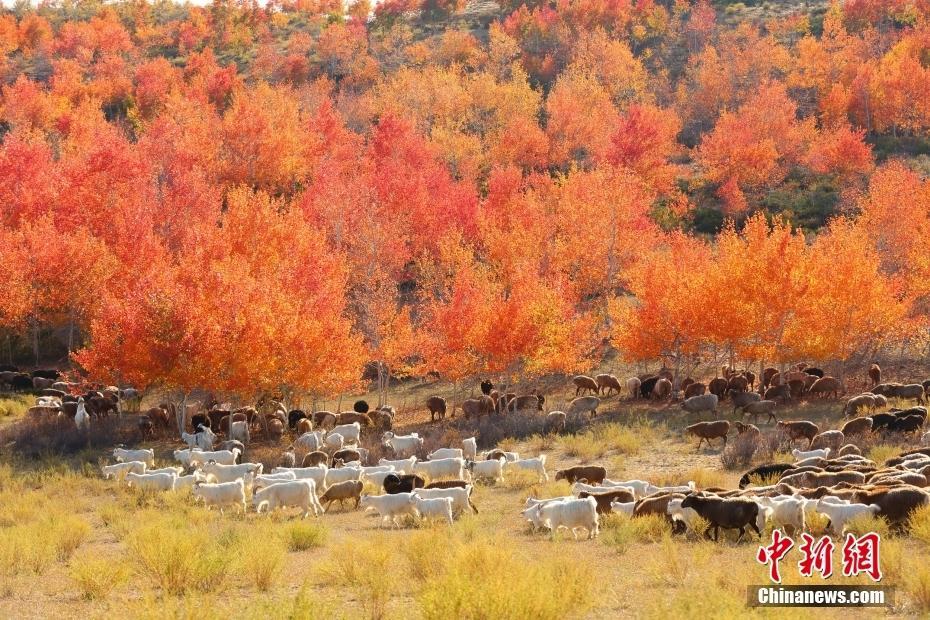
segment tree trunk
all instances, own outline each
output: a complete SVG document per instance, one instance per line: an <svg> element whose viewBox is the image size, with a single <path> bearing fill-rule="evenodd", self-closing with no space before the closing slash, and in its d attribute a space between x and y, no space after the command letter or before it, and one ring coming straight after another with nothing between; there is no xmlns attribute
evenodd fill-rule
<svg viewBox="0 0 930 620"><path fill-rule="evenodd" d="M33 326L33 348L36 368L37 366L38 368L40 359L39 340L39 328L38 321L34 321Z"/></svg>

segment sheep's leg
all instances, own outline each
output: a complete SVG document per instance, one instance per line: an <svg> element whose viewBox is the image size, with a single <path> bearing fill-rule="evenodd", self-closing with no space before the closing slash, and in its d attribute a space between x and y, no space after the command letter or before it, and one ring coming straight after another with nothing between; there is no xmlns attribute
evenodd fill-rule
<svg viewBox="0 0 930 620"><path fill-rule="evenodd" d="M749 524L751 528L755 531L760 538L761 538L762 534L755 522L750 522Z"/></svg>
<svg viewBox="0 0 930 620"><path fill-rule="evenodd" d="M740 526L738 531L740 532L736 541L738 543L740 542L745 533L745 526Z"/></svg>
<svg viewBox="0 0 930 620"><path fill-rule="evenodd" d="M716 543L719 539L719 530L720 526L718 524L714 524L714 540Z"/></svg>
<svg viewBox="0 0 930 620"><path fill-rule="evenodd" d="M704 536L709 539L711 538L710 533L714 526L713 524L709 524L705 530L704 532Z"/></svg>

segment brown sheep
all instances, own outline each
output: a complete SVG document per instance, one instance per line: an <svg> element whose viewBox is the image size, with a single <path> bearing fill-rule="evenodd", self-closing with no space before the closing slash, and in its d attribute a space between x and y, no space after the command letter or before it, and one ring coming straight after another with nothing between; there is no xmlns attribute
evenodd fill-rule
<svg viewBox="0 0 930 620"><path fill-rule="evenodd" d="M791 400L791 394L789 386L785 385L770 386L765 392L764 396L764 400L768 400L785 403Z"/></svg>
<svg viewBox="0 0 930 620"><path fill-rule="evenodd" d="M274 418L267 421L267 430L268 438L274 440L279 440L284 434L285 425L279 418Z"/></svg>
<svg viewBox="0 0 930 620"><path fill-rule="evenodd" d="M804 394L806 390L806 384L804 379L791 379L786 383L791 398L798 401Z"/></svg>
<svg viewBox="0 0 930 620"><path fill-rule="evenodd" d="M839 452L839 456L856 455L861 455L862 453L861 449L857 446L853 444L845 444L840 448Z"/></svg>
<svg viewBox="0 0 930 620"><path fill-rule="evenodd" d="M597 506L596 511L600 514L609 514L612 512L611 505L612 502L630 502L635 500L634 496L631 492L624 490L610 490L603 493L590 493L584 490L578 494L578 499L584 499L588 497L592 497L596 500Z"/></svg>
<svg viewBox="0 0 930 620"><path fill-rule="evenodd" d="M580 415L586 412L590 412L592 418L597 415L597 408L600 404L600 398L593 396L585 396L573 399L569 405L566 414L571 416Z"/></svg>
<svg viewBox="0 0 930 620"><path fill-rule="evenodd" d="M327 411L318 411L313 413L312 418L312 423L314 428L332 429L336 424L336 416L334 413Z"/></svg>
<svg viewBox="0 0 930 620"><path fill-rule="evenodd" d="M653 389L652 398L656 400L663 400L670 397L672 390L672 385L671 381L665 378L662 378L657 381Z"/></svg>
<svg viewBox="0 0 930 620"><path fill-rule="evenodd" d="M744 392L748 391L748 381L745 376L740 375L736 375L729 379L727 391L730 392Z"/></svg>
<svg viewBox="0 0 930 620"><path fill-rule="evenodd" d="M561 411L553 411L547 414L546 419L545 431L551 433L561 433L565 431L567 418L566 414Z"/></svg>
<svg viewBox="0 0 930 620"><path fill-rule="evenodd" d="M661 493L643 498L637 501L634 507L633 513L633 517L638 517L653 514L661 515L668 520L672 521L667 512L668 505L672 499L683 499L686 495L678 493Z"/></svg>
<svg viewBox="0 0 930 620"><path fill-rule="evenodd" d="M761 433L760 429L756 426L751 424L745 424L739 421L735 421L734 424L736 430L739 435L748 434L748 436L753 436L760 437Z"/></svg>
<svg viewBox="0 0 930 620"><path fill-rule="evenodd" d="M769 383L769 387L777 387L782 385L784 381L784 375L780 372L776 372L771 378Z"/></svg>
<svg viewBox="0 0 930 620"><path fill-rule="evenodd" d="M371 425L371 421L367 413L360 413L353 411L347 411L339 413L336 419L336 425L351 424L357 422L362 427L367 427Z"/></svg>
<svg viewBox="0 0 930 620"><path fill-rule="evenodd" d="M930 496L922 489L910 486L902 486L894 488L856 491L852 496L852 501L861 503L878 505L882 510L878 514L888 520L892 525L901 526L906 524L911 512L930 502Z"/></svg>
<svg viewBox="0 0 930 620"><path fill-rule="evenodd" d="M438 416L439 420L443 420L445 416L447 408L445 399L435 395L428 398L426 402L427 409L430 411L430 421L436 421L436 417Z"/></svg>
<svg viewBox="0 0 930 620"><path fill-rule="evenodd" d="M843 425L841 429L842 433L846 436L861 435L865 435L870 434L872 427L872 417L863 417L851 420Z"/></svg>
<svg viewBox="0 0 930 620"><path fill-rule="evenodd" d="M735 414L739 409L743 409L752 403L762 400L762 396L754 392L743 392L741 393L736 393L732 395L732 401L734 406L733 413Z"/></svg>
<svg viewBox="0 0 930 620"><path fill-rule="evenodd" d="M865 482L865 474L854 471L844 470L837 472L826 472L806 471L785 476L779 481L789 485L802 488L814 488L820 486L833 486L841 482L845 482L853 484L861 484Z"/></svg>
<svg viewBox="0 0 930 620"><path fill-rule="evenodd" d="M357 449L343 449L335 452L332 457L331 463L331 467L336 467L336 461L340 460L344 463L348 463L354 461L362 462L362 455Z"/></svg>
<svg viewBox="0 0 930 620"><path fill-rule="evenodd" d="M320 451L313 451L315 452L310 452L304 456L301 465L303 467L313 467L329 463L329 457L327 453Z"/></svg>
<svg viewBox="0 0 930 620"><path fill-rule="evenodd" d="M834 398L838 398L842 387L840 381L833 377L829 376L825 376L816 380L811 386L809 390L809 394L814 395L819 395L822 399L832 394Z"/></svg>
<svg viewBox="0 0 930 620"><path fill-rule="evenodd" d="M599 374L595 377L598 387L598 395L603 391L605 395L609 396L613 390L619 395L621 393L622 387L619 380L616 376L609 374Z"/></svg>
<svg viewBox="0 0 930 620"><path fill-rule="evenodd" d="M296 427L296 431L298 436L308 432L312 432L312 421L307 418L303 418L297 421Z"/></svg>
<svg viewBox="0 0 930 620"><path fill-rule="evenodd" d="M355 504L354 509L358 508L363 487L362 481L347 481L331 485L319 498L321 504L324 504L324 512L327 511L334 501L339 501L340 507L344 507L344 501L355 499Z"/></svg>
<svg viewBox="0 0 930 620"><path fill-rule="evenodd" d="M876 363L872 363L868 370L868 376L871 381L871 385L874 387L882 382L882 374L880 366Z"/></svg>
<svg viewBox="0 0 930 620"><path fill-rule="evenodd" d="M729 384L727 379L719 378L715 378L708 383L708 390L711 394L715 394L718 398L722 400L726 393Z"/></svg>
<svg viewBox="0 0 930 620"><path fill-rule="evenodd" d="M595 379L584 375L579 375L574 377L572 381L576 388L576 397L586 392L597 393L598 389L598 384Z"/></svg>
<svg viewBox="0 0 930 620"><path fill-rule="evenodd" d="M680 388L681 390L685 390L691 385L695 383L695 380L690 377L688 377L681 381Z"/></svg>
<svg viewBox="0 0 930 620"><path fill-rule="evenodd" d="M742 374L746 377L750 390L754 389L755 385L756 375L751 371L747 370Z"/></svg>
<svg viewBox="0 0 930 620"><path fill-rule="evenodd" d="M686 399L695 396L704 395L707 389L706 385L703 383L696 382L691 384L684 388L684 396Z"/></svg>
<svg viewBox="0 0 930 620"><path fill-rule="evenodd" d="M602 484L607 475L606 469L601 466L576 466L556 471L555 480L566 480L570 485L580 480L584 480L589 484Z"/></svg>
<svg viewBox="0 0 930 620"><path fill-rule="evenodd" d="M507 411L513 412L522 411L542 411L545 400L543 396L532 394L530 395L519 396L508 402Z"/></svg>
<svg viewBox="0 0 930 620"><path fill-rule="evenodd" d="M150 418L145 416L139 418L137 423L141 438L144 440L151 438L154 432L154 424Z"/></svg>
<svg viewBox="0 0 930 620"><path fill-rule="evenodd" d="M389 431L393 429L393 416L389 411L379 410L372 410L367 414L373 427L382 431Z"/></svg>
<svg viewBox="0 0 930 620"><path fill-rule="evenodd" d="M737 540L738 543L745 533L745 527L749 526L761 537L761 533L757 524L760 507L755 501L743 498L723 498L693 494L686 497L681 504L682 509L691 508L709 523L704 535L709 539L711 528L714 532L714 541L718 540L719 528L730 529L738 529L739 533Z"/></svg>
<svg viewBox="0 0 930 620"><path fill-rule="evenodd" d="M481 397L467 399L462 402L462 409L465 419L469 419L473 416L479 418L483 415L490 416L495 410L494 400L489 396L482 395Z"/></svg>
<svg viewBox="0 0 930 620"><path fill-rule="evenodd" d="M711 422L699 422L686 427L685 431L690 434L699 437L699 443L696 449L700 449L702 442L706 440L710 444L711 439L718 438L723 438L723 446L726 446L727 438L730 428L730 423L725 420L719 420Z"/></svg>
<svg viewBox="0 0 930 620"><path fill-rule="evenodd" d="M811 449L821 449L829 447L835 453L845 442L845 436L843 432L838 430L829 430L818 434L815 437L811 444Z"/></svg>
<svg viewBox="0 0 930 620"><path fill-rule="evenodd" d="M777 421L776 428L785 432L791 442L804 438L809 440L809 446L812 445L814 439L819 433L819 426L813 422L807 421Z"/></svg>
<svg viewBox="0 0 930 620"><path fill-rule="evenodd" d="M761 381L761 385L765 388L768 388L771 384L772 379L778 372L777 368L772 367L768 367L763 370Z"/></svg>
<svg viewBox="0 0 930 620"><path fill-rule="evenodd" d="M162 429L169 429L171 425L167 409L159 407L151 407L145 414L152 422L154 427Z"/></svg>

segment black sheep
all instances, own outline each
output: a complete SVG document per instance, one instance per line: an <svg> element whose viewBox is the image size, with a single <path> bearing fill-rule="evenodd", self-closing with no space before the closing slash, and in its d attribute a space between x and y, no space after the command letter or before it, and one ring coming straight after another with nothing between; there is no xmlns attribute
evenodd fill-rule
<svg viewBox="0 0 930 620"><path fill-rule="evenodd" d="M394 474L390 474L384 478L383 486L387 494L394 494L411 492L417 488L423 488L425 484L425 480L420 476L413 474L406 474L400 475Z"/></svg>
<svg viewBox="0 0 930 620"><path fill-rule="evenodd" d="M893 421L897 419L895 415L891 413L878 413L872 415L872 431L873 433L884 428L887 428Z"/></svg>
<svg viewBox="0 0 930 620"><path fill-rule="evenodd" d="M357 400L353 405L353 410L357 413L365 414L369 412L370 407L366 400Z"/></svg>
<svg viewBox="0 0 930 620"><path fill-rule="evenodd" d="M296 409L289 412L288 417L288 427L292 430L294 430L299 420L307 418L307 414L303 410Z"/></svg>
<svg viewBox="0 0 930 620"><path fill-rule="evenodd" d="M825 374L823 370L815 367L805 368L804 372L809 375L815 376L819 378L823 378Z"/></svg>
<svg viewBox="0 0 930 620"><path fill-rule="evenodd" d="M778 463L776 464L764 464L747 471L741 478L739 482L739 488L743 489L750 483L750 479L754 476L762 478L768 477L774 474L782 475L787 470L792 468L794 464Z"/></svg>
<svg viewBox="0 0 930 620"><path fill-rule="evenodd" d="M488 379L484 379L480 384L480 389L483 394L489 396L494 388L494 384Z"/></svg>
<svg viewBox="0 0 930 620"><path fill-rule="evenodd" d="M655 385L661 377L657 376L653 376L643 380L640 385L640 393L643 398L649 398L652 394Z"/></svg>
<svg viewBox="0 0 930 620"><path fill-rule="evenodd" d="M54 380L58 380L62 374L58 371L53 369L38 369L31 372L31 377L37 377Z"/></svg>
<svg viewBox="0 0 930 620"><path fill-rule="evenodd" d="M756 524L759 514L759 505L752 500L741 498L723 498L693 494L686 497L681 504L682 509L692 508L703 518L710 523L704 533L709 539L711 528L714 532L714 541L718 540L719 528L739 530L738 542L742 539L747 525L752 528L761 538L761 532Z"/></svg>
<svg viewBox="0 0 930 620"><path fill-rule="evenodd" d="M914 432L920 430L925 419L919 415L910 415L905 417L897 418L888 424L888 430L891 431L905 433Z"/></svg>

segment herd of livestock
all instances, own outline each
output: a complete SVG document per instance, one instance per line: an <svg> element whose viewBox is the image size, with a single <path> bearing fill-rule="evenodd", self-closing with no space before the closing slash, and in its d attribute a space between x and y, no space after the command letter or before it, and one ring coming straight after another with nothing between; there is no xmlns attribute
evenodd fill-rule
<svg viewBox="0 0 930 620"><path fill-rule="evenodd" d="M761 436L756 425L717 419L719 405L726 399L745 414L767 414L788 442L804 441L792 463L766 463L744 473L738 488L697 488L693 482L677 486L658 486L647 480L612 480L602 465L580 465L557 470L554 478L571 484L571 495L546 499L526 498L521 514L534 530L585 532L588 538L597 537L601 516L615 512L633 518L656 513L668 519L673 532L699 526L716 539L720 529L761 532L767 521L790 530L804 530L812 513L826 516L830 532L841 534L849 520L865 514L883 517L895 528L906 528L913 511L930 503L930 447L907 450L879 464L863 456L860 439L891 432L906 434L921 431L927 418L926 395L929 383L881 383L881 370L874 363L869 370L870 390L848 398L843 405L844 423L840 429L822 431L816 422L778 420L774 408L799 398L845 394L842 383L817 369L799 365L786 372L766 368L758 384L752 371L729 371L705 384L687 379L675 386L669 372L621 381L611 375L574 377L575 395L565 410L546 413L549 430L564 431L567 415L596 412L603 396L626 393L630 398L675 399L686 412L714 412L714 420L692 424L685 430L702 441L724 440L734 427L738 435ZM346 412L288 410L278 401L266 399L249 408L201 402L182 413L171 403L149 408L136 418L144 436L182 424L182 445L172 452L174 463L155 468L155 450L117 447L103 473L139 488L174 492L188 488L195 499L213 507L261 511L298 507L302 516L322 514L334 505L377 512L382 524L402 525L404 519L439 519L450 524L462 513L479 511L471 496L475 483L500 484L512 471L528 472L542 482L550 480L546 453L530 458L496 449L479 453L475 437L428 453L418 433L403 435L393 432L394 407L369 408L363 400ZM139 395L135 390L101 386L88 389L64 382L54 371L15 372L3 370L0 379L9 386L12 379L38 393L35 409L81 420L138 409ZM543 395L502 393L484 380L480 396L461 403L465 418L527 410L543 411ZM265 463L244 460L255 434L275 441L290 433L293 439L268 472ZM434 396L426 404L433 417L446 415L446 401ZM892 398L917 402L907 409L888 407ZM930 445L930 432L919 439Z"/></svg>

